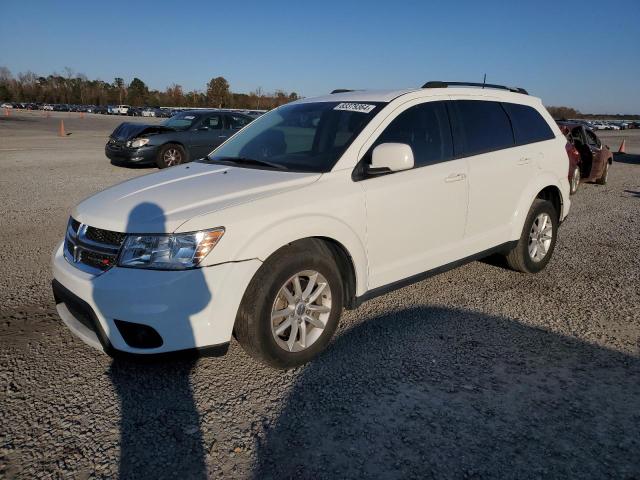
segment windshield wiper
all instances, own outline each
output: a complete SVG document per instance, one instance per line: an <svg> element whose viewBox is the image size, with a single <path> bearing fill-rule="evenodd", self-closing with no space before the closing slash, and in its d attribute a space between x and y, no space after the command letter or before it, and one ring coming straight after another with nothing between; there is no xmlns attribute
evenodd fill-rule
<svg viewBox="0 0 640 480"><path fill-rule="evenodd" d="M244 157L221 157L219 158L209 158L209 160L224 162L233 163L240 165L251 165L264 166L276 169L286 170L285 166L275 163L262 160L255 159Z"/></svg>

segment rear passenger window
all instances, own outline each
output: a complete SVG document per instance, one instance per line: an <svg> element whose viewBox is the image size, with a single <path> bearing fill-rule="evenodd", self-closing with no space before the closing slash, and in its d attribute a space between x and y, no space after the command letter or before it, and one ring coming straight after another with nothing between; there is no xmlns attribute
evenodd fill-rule
<svg viewBox="0 0 640 480"><path fill-rule="evenodd" d="M453 157L453 145L448 115L444 102L437 101L420 104L410 108L396 117L383 132L372 147L370 151L378 145L384 143L404 143L410 145L413 151L415 166L418 167L437 163L449 160Z"/></svg>
<svg viewBox="0 0 640 480"><path fill-rule="evenodd" d="M250 124L250 119L246 117L233 115L228 115L227 118L229 123L229 127L232 129L238 129L242 128L248 124L249 122Z"/></svg>
<svg viewBox="0 0 640 480"><path fill-rule="evenodd" d="M502 103L510 117L512 122L516 143L522 145L547 140L554 138L553 132L547 123L537 110L529 106L509 103Z"/></svg>
<svg viewBox="0 0 640 480"><path fill-rule="evenodd" d="M510 120L499 102L468 100L453 101L457 114L457 119L463 136L464 154L468 156L510 147L514 145L514 140Z"/></svg>

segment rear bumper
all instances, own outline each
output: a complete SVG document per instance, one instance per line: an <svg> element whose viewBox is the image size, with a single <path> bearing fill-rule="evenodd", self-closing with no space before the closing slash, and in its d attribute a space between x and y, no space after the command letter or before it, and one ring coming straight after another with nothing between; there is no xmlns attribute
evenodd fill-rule
<svg viewBox="0 0 640 480"><path fill-rule="evenodd" d="M105 155L111 160L115 162L130 163L142 164L155 163L157 156L158 150L156 146L147 146L139 148L117 147L110 144L105 144Z"/></svg>
<svg viewBox="0 0 640 480"><path fill-rule="evenodd" d="M53 255L53 288L58 314L70 330L84 342L112 356L155 356L178 352L218 355L226 352L239 306L246 287L261 264L258 260L230 263L184 271L158 271L115 267L99 275L93 275L76 268L65 259L60 245ZM150 348L134 347L126 332L121 330L123 322L154 330L161 337L161 345Z"/></svg>

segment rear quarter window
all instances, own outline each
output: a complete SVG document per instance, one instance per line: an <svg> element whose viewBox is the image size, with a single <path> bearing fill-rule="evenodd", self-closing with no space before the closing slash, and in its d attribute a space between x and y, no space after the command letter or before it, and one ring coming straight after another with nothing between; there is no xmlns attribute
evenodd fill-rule
<svg viewBox="0 0 640 480"><path fill-rule="evenodd" d="M513 126L515 140L517 144L526 144L553 139L555 136L550 127L537 110L530 106L510 103L502 103L509 116Z"/></svg>
<svg viewBox="0 0 640 480"><path fill-rule="evenodd" d="M463 152L464 156L474 155L506 148L514 146L514 138L510 121L505 111L499 102L479 100L458 100L453 102L457 126L454 130L462 135Z"/></svg>

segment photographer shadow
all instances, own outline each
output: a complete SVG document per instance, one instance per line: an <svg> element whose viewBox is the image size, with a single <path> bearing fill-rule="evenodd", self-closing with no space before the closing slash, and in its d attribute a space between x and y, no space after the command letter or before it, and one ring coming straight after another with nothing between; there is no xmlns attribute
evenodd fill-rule
<svg viewBox="0 0 640 480"><path fill-rule="evenodd" d="M207 477L204 448L200 425L200 417L195 401L190 378L197 361L197 356L187 354L176 358L146 359L113 359L108 373L120 401L120 448L119 479L160 478L203 479ZM202 310L210 302L211 294L203 275L198 268L189 272L190 276L199 276L199 281L191 281L189 301L174 308L175 332L189 344L194 344L191 317ZM138 231L140 224L148 225L146 231L165 232L165 217L161 207L152 203L141 203L130 212L127 232ZM106 309L114 297L96 289L93 297L97 305L104 305ZM161 294L142 286L134 294L145 296L145 301L153 303L154 296ZM160 306L164 299L158 297L157 301ZM124 302L133 300L124 298Z"/></svg>

